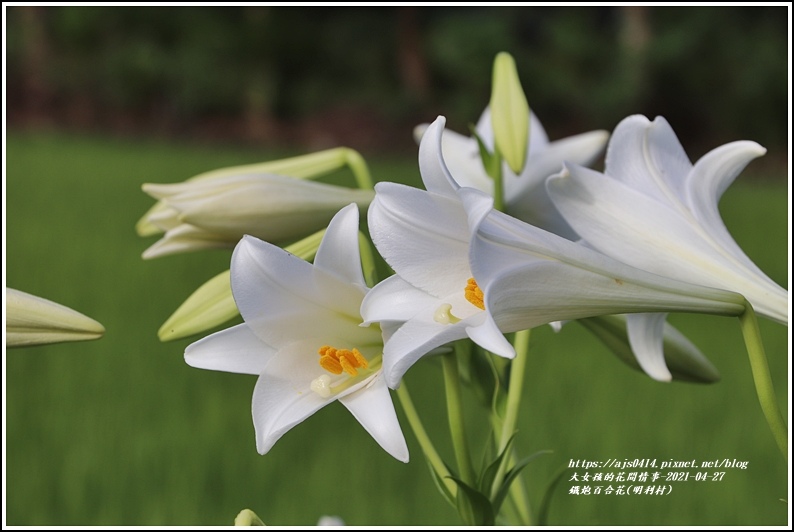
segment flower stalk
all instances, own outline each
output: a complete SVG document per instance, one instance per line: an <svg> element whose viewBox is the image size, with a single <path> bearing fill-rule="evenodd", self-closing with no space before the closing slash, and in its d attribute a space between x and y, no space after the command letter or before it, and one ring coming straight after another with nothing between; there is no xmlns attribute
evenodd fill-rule
<svg viewBox="0 0 794 532"><path fill-rule="evenodd" d="M429 464L448 492L453 501L457 493L457 485L451 479L451 474L435 448L423 425L414 405L404 381L396 391L398 398L411 428Z"/></svg>
<svg viewBox="0 0 794 532"><path fill-rule="evenodd" d="M470 486L474 484L475 475L465 430L464 418L462 404L462 396L460 386L460 377L457 362L457 354L463 347L460 342L456 342L454 352L446 353L442 356L442 362L446 394L447 408L452 441L461 480Z"/></svg>
<svg viewBox="0 0 794 532"><path fill-rule="evenodd" d="M770 373L755 313L751 305L747 303L745 312L739 316L740 325L745 341L756 390L762 410L779 448L785 460L787 461L788 445L787 429L782 415L779 408Z"/></svg>

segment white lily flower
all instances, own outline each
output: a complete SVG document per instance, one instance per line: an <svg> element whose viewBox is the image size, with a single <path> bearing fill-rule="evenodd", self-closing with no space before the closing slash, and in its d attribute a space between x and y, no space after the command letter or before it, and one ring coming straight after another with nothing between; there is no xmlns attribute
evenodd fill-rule
<svg viewBox="0 0 794 532"><path fill-rule="evenodd" d="M581 236L574 231L555 207L546 190L545 183L546 179L560 170L564 161L585 165L591 163L602 150L610 135L605 131L595 131L571 137L550 143L544 129L535 115L531 113L530 118L528 145L530 160L520 175L513 174L506 165L503 169L506 196L505 209L507 213L526 222L574 241L581 241ZM471 186L492 195L493 183L483 167L476 140L467 138L450 131L445 131L442 140L444 158L456 180L463 186ZM654 379L666 381L672 378L671 373L664 368L664 330L669 327L663 325L666 318L655 314L634 314L625 321L629 340L637 360L654 360L661 361L660 369L650 374ZM490 150L495 143L490 110L486 109L477 126L477 134ZM702 363L706 359L693 344L689 343L690 363L694 366L700 366L708 372L712 369ZM557 330L561 329L562 323L556 322L549 324Z"/></svg>
<svg viewBox="0 0 794 532"><path fill-rule="evenodd" d="M106 331L100 323L68 307L37 296L7 287L5 292L6 296L6 347L21 347L55 343L99 339Z"/></svg>
<svg viewBox="0 0 794 532"><path fill-rule="evenodd" d="M545 275L537 278L545 283L546 292L532 288L542 297L533 303L545 311L539 313L532 309L516 318L502 307L502 290L511 291L510 287L497 283L499 295L485 293L482 282L494 283L495 265L474 248L472 238L481 222L482 212L490 209L492 200L484 207L488 196L470 188L460 188L447 170L440 149L444 120L442 116L427 129L420 146L420 170L428 192L390 183L376 185L376 197L369 209L369 231L377 248L397 274L374 287L361 304L365 322L387 321L405 322L390 338L384 349L384 371L388 385L395 388L406 370L427 352L448 342L468 336L484 348L507 358L516 354L490 316L489 297L498 301L499 318L505 320L505 330L516 330L513 322L525 324L527 328L550 322L606 314L634 312L663 312L671 309L708 312L697 306L702 303L705 309L717 308L726 313L739 313L743 308L734 294L706 290L706 304L697 296L686 296L687 289L699 295L698 288L672 283L685 294L674 292L675 304L665 300L666 280L640 272L558 236L532 227L544 235L541 243L549 247L548 254L560 247L568 252L545 266ZM617 286L622 287L626 279L639 279L655 289L636 289L628 296L629 288L595 291L576 283L579 278L603 279L605 275ZM659 361L640 360L641 366L655 378L670 380L669 371L659 368ZM583 296L582 306L575 300L565 302L560 309L554 303L581 292ZM517 268L526 258L519 257L505 264ZM555 266L569 258L577 268ZM596 260L595 273L587 269L589 260ZM496 213L516 223L529 226L511 217ZM727 301L712 302L715 293ZM661 347L657 353L665 367ZM527 293L523 288L516 287L515 293ZM594 301L588 306L587 293ZM466 197L468 206L460 201Z"/></svg>
<svg viewBox="0 0 794 532"><path fill-rule="evenodd" d="M617 126L609 144L604 174L571 164L560 174L547 180L547 189L556 206L575 230L594 248L627 264L665 276L696 284L726 289L740 293L752 304L757 313L784 324L788 324L788 293L763 273L744 253L730 235L719 214L718 203L720 196L751 160L764 154L766 150L755 142L745 141L733 142L712 150L692 165L671 127L664 118L658 117L652 122L642 115L627 117Z"/></svg>
<svg viewBox="0 0 794 532"><path fill-rule="evenodd" d="M515 175L507 164L503 164L503 177L506 211L524 221L571 239L577 238L576 234L555 208L548 196L544 184L546 179L561 170L564 161L570 161L585 165L592 163L603 149L609 136L608 132L601 130L593 131L550 142L542 124L532 111L529 118L527 153L527 161L522 172ZM477 140L446 129L441 140L444 160L456 182L463 187L473 187L493 196L493 180L488 176L482 163ZM493 150L494 140L490 106L481 115L476 128L477 134L489 149ZM415 137L420 140L428 126L423 124L415 129Z"/></svg>
<svg viewBox="0 0 794 532"><path fill-rule="evenodd" d="M165 232L165 236L143 252L143 258L147 259L187 251L234 246L245 233L268 241L285 242L303 237L324 227L339 209L352 202L365 209L375 194L370 190L353 189L273 174L244 174L223 175L212 179L192 180L176 184L143 184L143 190L161 202L161 207L148 217L147 222Z"/></svg>
<svg viewBox="0 0 794 532"><path fill-rule="evenodd" d="M466 330L468 336L489 351L509 353L512 348L501 333L523 330L554 321L614 314L690 312L737 316L744 311L744 299L740 295L722 290L698 286L659 276L628 266L600 253L494 210L492 198L474 189L461 189L459 193L468 212L473 234L471 245L471 268L477 283L482 287L485 316L484 324ZM657 314L658 318L640 323L632 341L635 353L654 353L652 349L635 347L635 343L655 341L656 336L661 337L664 324L664 314ZM659 380L670 380L660 349L658 359L638 357L638 362L646 373Z"/></svg>
<svg viewBox="0 0 794 532"><path fill-rule="evenodd" d="M265 454L284 433L327 404L339 400L386 451L399 460L408 462L408 452L387 387L381 375L382 333L378 326L361 327L360 305L367 291L359 256L358 208L352 204L340 211L332 220L320 245L313 265L273 245L246 235L234 250L231 265L231 287L244 323L216 333L188 346L185 352L185 361L192 367L260 375L254 391L252 407L258 453Z"/></svg>

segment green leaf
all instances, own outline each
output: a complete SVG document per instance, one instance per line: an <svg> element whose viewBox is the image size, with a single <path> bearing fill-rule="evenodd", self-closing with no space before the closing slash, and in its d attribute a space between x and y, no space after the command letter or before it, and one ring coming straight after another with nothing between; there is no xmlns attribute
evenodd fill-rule
<svg viewBox="0 0 794 532"><path fill-rule="evenodd" d="M431 473L431 477L442 496L452 507L457 507L455 496L449 490L442 479L433 467L429 460L427 460L427 464L429 468Z"/></svg>
<svg viewBox="0 0 794 532"><path fill-rule="evenodd" d="M486 493L492 493L494 480L503 461L508 457L515 437L515 433L510 437L504 450L487 467L483 469L479 482L479 486L482 491Z"/></svg>
<svg viewBox="0 0 794 532"><path fill-rule="evenodd" d="M524 458L515 464L507 473L502 484L499 488L492 502L494 511L498 512L508 492L510 485L518 476L523 469L530 463L544 454L550 454L554 451L548 450L542 450Z"/></svg>
<svg viewBox="0 0 794 532"><path fill-rule="evenodd" d="M540 526L547 526L548 522L548 514L552 496L556 487L562 479L568 468L567 466L563 466L558 470L545 490L544 494L538 509L538 513L537 524Z"/></svg>
<svg viewBox="0 0 794 532"><path fill-rule="evenodd" d="M457 506L458 512L465 525L474 526L491 526L495 524L495 513L490 501L486 495L468 485L460 479L454 477L450 477L458 486L457 501Z"/></svg>
<svg viewBox="0 0 794 532"><path fill-rule="evenodd" d="M489 150L482 139L477 132L475 126L470 124L470 129L472 136L476 139L484 169L486 170L487 175L494 179L500 172L501 157L497 155L496 151L492 153Z"/></svg>

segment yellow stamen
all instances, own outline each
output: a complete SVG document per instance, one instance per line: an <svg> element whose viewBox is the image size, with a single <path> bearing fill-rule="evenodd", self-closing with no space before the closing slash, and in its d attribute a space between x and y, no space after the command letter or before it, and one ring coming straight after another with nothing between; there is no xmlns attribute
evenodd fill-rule
<svg viewBox="0 0 794 532"><path fill-rule="evenodd" d="M337 375L341 374L343 370L343 367L337 359L331 356L326 355L320 357L319 363L321 367L331 373Z"/></svg>
<svg viewBox="0 0 794 532"><path fill-rule="evenodd" d="M320 366L331 373L338 375L344 371L352 376L358 375L357 368L367 369L368 365L367 361L358 349L346 350L348 349L337 349L327 345L321 347L318 351L320 358L319 362Z"/></svg>
<svg viewBox="0 0 794 532"><path fill-rule="evenodd" d="M471 303L480 309L485 310L484 300L484 296L482 291L479 287L477 283L474 278L469 278L466 285L464 293L466 299Z"/></svg>

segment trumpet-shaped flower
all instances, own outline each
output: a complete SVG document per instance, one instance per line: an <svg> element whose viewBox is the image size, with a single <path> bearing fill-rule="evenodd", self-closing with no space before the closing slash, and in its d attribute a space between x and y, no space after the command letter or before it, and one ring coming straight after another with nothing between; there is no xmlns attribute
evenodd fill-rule
<svg viewBox="0 0 794 532"><path fill-rule="evenodd" d="M551 142L536 115L531 112L529 118L527 149L527 162L519 174L514 173L507 164L503 165L503 176L506 211L517 218L573 240L577 235L557 211L547 194L544 184L547 178L561 170L563 162L570 161L585 165L592 163L603 149L608 139L608 132L600 130L588 132ZM476 188L493 196L494 190L493 180L487 174L482 162L477 140L445 129L442 139L443 158L451 174L460 186ZM482 114L476 127L476 133L490 150L494 148L494 136L490 106ZM427 124L416 127L415 136L421 139L427 128Z"/></svg>
<svg viewBox="0 0 794 532"><path fill-rule="evenodd" d="M511 347L500 333L516 331L555 321L611 314L686 312L738 315L744 311L744 299L740 295L722 290L694 285L663 277L625 265L607 256L511 217L492 208L493 199L477 190L461 189L460 193L472 225L471 257L472 272L482 290L484 307L486 311L483 324L466 330L470 338L493 352L508 352ZM663 314L658 314L659 318L642 325L648 330L635 336L637 343L656 336L652 329L661 330L664 324ZM646 372L652 375L667 371L662 360L640 359L638 361Z"/></svg>
<svg viewBox="0 0 794 532"><path fill-rule="evenodd" d="M428 192L385 182L376 186L377 195L369 210L369 225L374 244L397 274L374 287L362 303L362 316L369 322L405 322L390 338L384 349L384 370L389 386L396 387L405 371L427 352L448 342L468 336L484 348L504 357L514 357L514 351L499 330L514 331L517 323L527 328L550 322L606 314L679 310L738 314L742 310L741 297L729 293L680 284L630 268L592 250L498 212L486 217L493 204L489 196L471 188L458 186L447 169L440 151L444 119L439 117L426 131L420 146L420 170ZM536 261L519 249L506 253L497 246L492 250L488 245L491 226L508 228L513 224L535 236ZM643 351L651 360L639 360L644 370L659 379L670 379L660 349ZM525 277L511 278L526 262L538 267ZM510 293L526 298L526 306L519 311ZM637 342L641 342L647 328L635 326ZM657 328L661 338L661 322Z"/></svg>
<svg viewBox="0 0 794 532"><path fill-rule="evenodd" d="M11 288L6 288L6 347L21 347L55 343L99 339L106 331L100 323L66 306Z"/></svg>
<svg viewBox="0 0 794 532"><path fill-rule="evenodd" d="M314 182L275 174L244 174L223 175L212 179L192 180L177 184L143 184L143 190L162 202L162 206L148 216L147 222L166 234L144 252L142 257L147 259L186 251L234 246L245 233L272 242L286 242L297 239L323 228L340 208L353 202L365 209L375 194L370 190L360 190Z"/></svg>
<svg viewBox="0 0 794 532"><path fill-rule="evenodd" d="M367 291L359 258L358 209L352 204L340 211L332 220L319 248L313 265L275 246L250 236L244 237L234 250L231 265L231 287L244 323L216 333L188 346L184 358L189 365L199 368L259 375L253 396L252 408L258 452L265 454L284 433L327 404L339 400L386 451L401 461L408 461L408 452L387 387L381 376L382 332L378 326L361 327L360 304Z"/></svg>
<svg viewBox="0 0 794 532"><path fill-rule="evenodd" d="M661 275L692 283L734 291L744 295L758 313L782 323L788 323L788 293L765 275L744 253L731 237L719 214L718 202L721 195L749 162L765 153L765 149L752 141L733 142L712 150L692 165L669 124L661 116L650 122L645 116L632 116L623 120L615 129L608 148L605 173L599 173L571 163L561 174L548 179L547 189L556 206L575 230L594 248L627 264Z"/></svg>

